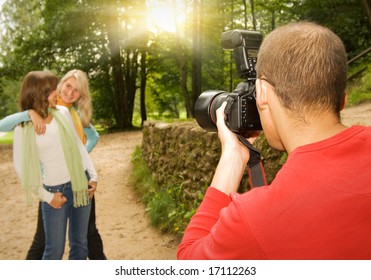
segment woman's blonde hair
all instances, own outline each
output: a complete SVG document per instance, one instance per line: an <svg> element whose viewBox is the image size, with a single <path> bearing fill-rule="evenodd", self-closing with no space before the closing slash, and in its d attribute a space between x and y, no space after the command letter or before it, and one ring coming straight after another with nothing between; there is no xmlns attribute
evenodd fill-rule
<svg viewBox="0 0 371 280"><path fill-rule="evenodd" d="M73 77L76 79L77 89L80 93L80 97L73 105L80 113L82 123L84 127L88 127L90 123L92 116L92 106L88 80L87 74L83 71L78 69L73 69L66 73L58 85L57 89L59 94L63 85L69 78Z"/></svg>

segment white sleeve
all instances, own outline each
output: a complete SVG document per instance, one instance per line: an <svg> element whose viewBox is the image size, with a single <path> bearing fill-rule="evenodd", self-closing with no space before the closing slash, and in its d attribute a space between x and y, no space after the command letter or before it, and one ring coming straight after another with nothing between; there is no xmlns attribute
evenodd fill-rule
<svg viewBox="0 0 371 280"><path fill-rule="evenodd" d="M21 181L22 167L22 150L23 132L23 128L19 125L15 127L13 137L13 165L17 176Z"/></svg>
<svg viewBox="0 0 371 280"><path fill-rule="evenodd" d="M41 201L46 202L47 202L49 205L52 200L54 196L54 193L52 193L46 190L45 188L41 187L40 187L38 191L38 196Z"/></svg>
<svg viewBox="0 0 371 280"><path fill-rule="evenodd" d="M96 171L91 160L90 156L85 147L81 141L81 139L77 136L77 132L76 135L76 136L78 140L78 144L80 152L82 159L83 162L86 167L91 180L97 182L98 180L98 176Z"/></svg>
<svg viewBox="0 0 371 280"><path fill-rule="evenodd" d="M19 125L15 127L13 137L13 163L17 176L19 179L19 181L21 181L22 175L22 154L23 132L23 128ZM54 196L54 194L46 190L41 186L38 191L38 196L41 201L46 201L44 202L50 203Z"/></svg>
<svg viewBox="0 0 371 280"><path fill-rule="evenodd" d="M74 132L75 137L77 140L78 146L84 166L85 166L88 173L90 177L90 180L97 182L98 178L97 172L96 171L91 160L90 156L80 138L79 138L74 125L73 122L72 118L69 111L66 107L57 105L57 107L63 114L67 119L67 120L71 127Z"/></svg>

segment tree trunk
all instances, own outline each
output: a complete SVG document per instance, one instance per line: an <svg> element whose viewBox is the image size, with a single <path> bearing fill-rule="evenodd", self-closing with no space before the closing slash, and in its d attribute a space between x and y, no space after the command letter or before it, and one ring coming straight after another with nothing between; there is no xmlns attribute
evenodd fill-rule
<svg viewBox="0 0 371 280"><path fill-rule="evenodd" d="M244 29L247 29L247 5L246 0L241 1L243 2L244 12Z"/></svg>
<svg viewBox="0 0 371 280"><path fill-rule="evenodd" d="M194 105L198 97L201 93L202 83L202 0L194 0L193 5L193 42L192 65L192 108L194 108ZM194 117L194 113L192 109L191 114L193 114L189 117Z"/></svg>
<svg viewBox="0 0 371 280"><path fill-rule="evenodd" d="M132 122L134 107L135 93L136 95L137 88L138 68L139 68L138 61L138 50L130 50L126 50L125 71L125 77L127 88L126 110L127 110L124 121L126 124L125 128L132 128Z"/></svg>
<svg viewBox="0 0 371 280"><path fill-rule="evenodd" d="M141 61L140 59L141 64L141 68L140 91L140 101L141 121L141 127L143 127L143 123L147 120L147 116L145 102L145 93L147 77L147 70L146 63L147 55L146 51L143 51L141 55Z"/></svg>
<svg viewBox="0 0 371 280"><path fill-rule="evenodd" d="M113 81L116 99L116 107L117 115L116 120L118 129L124 129L128 126L127 119L127 112L128 114L127 105L127 90L124 78L123 71L121 63L120 46L119 39L119 24L117 18L113 15L107 15L107 27L108 47L110 51L111 67L112 67Z"/></svg>
<svg viewBox="0 0 371 280"><path fill-rule="evenodd" d="M371 1L369 0L362 0L366 13L368 19L368 23L370 30L371 28L371 3L370 3Z"/></svg>
<svg viewBox="0 0 371 280"><path fill-rule="evenodd" d="M186 55L185 51L181 43L179 26L178 25L176 19L176 17L174 17L175 24L176 28L176 37L177 55L177 59L179 67L180 79L180 85L182 93L184 98L187 115L187 117L193 116L192 98L190 96L187 85L187 74ZM173 0L173 7L174 13L176 16L176 2L177 1Z"/></svg>
<svg viewBox="0 0 371 280"><path fill-rule="evenodd" d="M275 28L275 12L276 11L272 10L271 25L272 30L276 29Z"/></svg>
<svg viewBox="0 0 371 280"><path fill-rule="evenodd" d="M254 0L250 0L251 9L251 13L253 21L253 28L255 31L257 27L256 26L256 20L255 11L255 7Z"/></svg>
<svg viewBox="0 0 371 280"><path fill-rule="evenodd" d="M229 92L233 92L234 88L233 87L233 77L235 73L236 70L234 60L233 52L230 52L229 69ZM231 30L235 29L234 28L234 1L232 0L231 3L231 16L230 20L231 24Z"/></svg>

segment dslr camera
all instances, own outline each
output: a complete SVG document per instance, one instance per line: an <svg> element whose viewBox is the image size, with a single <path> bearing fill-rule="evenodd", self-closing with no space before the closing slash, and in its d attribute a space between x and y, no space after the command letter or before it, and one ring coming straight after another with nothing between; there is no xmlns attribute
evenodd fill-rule
<svg viewBox="0 0 371 280"><path fill-rule="evenodd" d="M233 51L238 77L245 80L238 84L234 92L230 93L220 90L209 90L202 93L195 102L194 112L196 120L200 126L207 131L217 132L216 121L216 111L224 101L227 101L227 106L225 110L225 120L226 124L231 131L241 135L245 134L249 131L258 130L262 129L259 116L256 105L255 94L255 87L256 73L255 68L257 56L262 39L262 35L256 31L240 30L239 29L227 31L222 33L221 39L223 49Z"/></svg>

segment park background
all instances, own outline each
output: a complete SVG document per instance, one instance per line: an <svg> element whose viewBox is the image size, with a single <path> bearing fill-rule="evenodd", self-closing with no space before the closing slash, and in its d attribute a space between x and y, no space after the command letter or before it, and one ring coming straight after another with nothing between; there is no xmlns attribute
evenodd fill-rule
<svg viewBox="0 0 371 280"><path fill-rule="evenodd" d="M349 60L348 91L350 96L347 107L352 107L371 99L371 0L246 0L242 1L232 0L162 0L132 0L4 0L2 4L0 19L1 28L0 61L0 119L18 110L17 99L22 79L27 72L33 70L50 70L60 76L74 68L83 69L89 76L94 113L93 123L102 136L92 156L104 178L100 184L102 190L97 205L98 228L103 232L104 240L112 250L122 248L112 236L116 234L127 244L131 242L140 246L145 238L125 239L127 229L137 236L139 222L149 223L159 228L161 234L175 235L158 242L173 251L187 223L201 200L205 185L194 196L184 197L184 176L172 174L161 180L160 186L152 176L154 171L148 168L148 162L143 154L142 133L151 122L166 122L171 127L194 122L194 104L200 94L208 89L218 89L232 92L241 79L237 76L231 50L223 50L221 44L221 33L227 30L240 29L255 30L261 32L263 36L278 26L291 21L302 20L314 21L328 27L341 37L346 47ZM115 171L123 189L128 185L136 192L117 197L124 204L130 201L139 201L143 206L143 215L125 216L127 209L116 209L108 214L104 210L112 206L104 194ZM8 190L9 177L14 175L10 165L12 133L0 138L3 166L1 177ZM149 249L145 248L144 253L131 255L127 253L110 254L115 258L173 258L173 254L157 256L149 254ZM27 219L17 218L31 226L21 247L30 245L36 219L27 211ZM16 245L7 242L14 240L15 228L4 229L2 243L6 252ZM124 224L109 226L107 220L112 216L137 222L131 227ZM112 156L102 163L98 163L108 151L113 151L118 158ZM18 249L18 255L6 255L6 258L23 258L23 249ZM0 196L12 205L8 192L3 190ZM130 133L135 133L135 139L128 144L125 140ZM278 168L286 157L281 155L276 158ZM165 134L158 132L157 142L164 141ZM12 177L11 186L19 187L16 178ZM188 142L197 142L198 137L188 137ZM358 124L367 124L365 114ZM9 217L2 214L3 224ZM109 136L117 142L108 141ZM167 178L172 183L162 182ZM29 210L36 214L36 208ZM217 148L214 157L217 161ZM7 211L3 203L2 208Z"/></svg>

